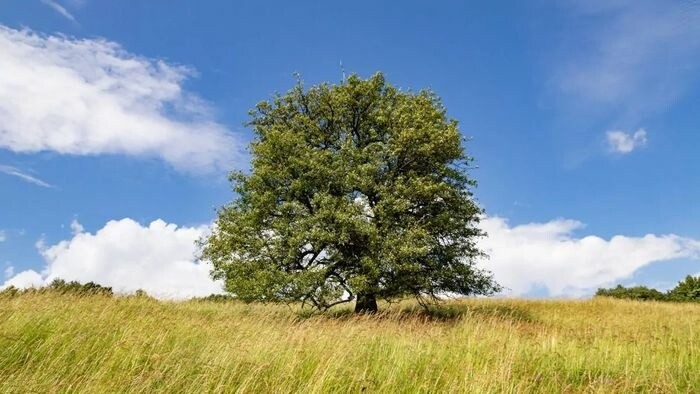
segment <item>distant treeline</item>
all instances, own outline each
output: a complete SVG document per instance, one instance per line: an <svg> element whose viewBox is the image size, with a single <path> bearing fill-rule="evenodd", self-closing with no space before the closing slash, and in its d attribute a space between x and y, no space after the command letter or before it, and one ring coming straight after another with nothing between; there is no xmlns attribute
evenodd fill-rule
<svg viewBox="0 0 700 394"><path fill-rule="evenodd" d="M672 289L665 292L643 286L627 287L620 285L609 289L601 288L597 290L596 295L624 299L658 301L681 302L700 302L700 277L695 277L688 275L685 279L681 281Z"/></svg>
<svg viewBox="0 0 700 394"><path fill-rule="evenodd" d="M599 288L595 295L623 299L678 302L700 302L700 277L694 277L689 275L672 289L665 292L643 286L625 287L621 285L611 288ZM95 295L110 296L114 295L113 289L93 282L82 283L75 281L66 281L62 279L55 279L48 285L36 288L32 287L24 289L19 289L13 286L9 286L0 292L0 296L14 296L22 294L41 293L53 293L83 296ZM191 298L195 301L202 301L225 302L235 300L235 296L228 294L212 294L208 296ZM131 296L144 297L150 297L144 290L138 290Z"/></svg>
<svg viewBox="0 0 700 394"><path fill-rule="evenodd" d="M20 289L13 286L10 286L0 291L0 296L11 297L23 294L44 293L50 293L67 294L81 296L101 295L102 296L115 296L112 287L105 286L92 282L88 282L83 284L77 281L66 281L62 279L54 279L51 283L42 287L31 287L24 289ZM200 301L210 301L221 302L235 300L234 296L227 294L212 294L208 296L194 298L191 300ZM146 291L139 289L129 296L142 297L149 297Z"/></svg>
<svg viewBox="0 0 700 394"><path fill-rule="evenodd" d="M37 288L33 287L23 289L19 289L13 286L9 286L0 292L0 295L9 296L32 293L43 293L50 292L63 294L84 295L98 295L113 296L113 288L100 285L93 282L82 284L76 281L72 281L68 282L62 279L54 279L49 285Z"/></svg>

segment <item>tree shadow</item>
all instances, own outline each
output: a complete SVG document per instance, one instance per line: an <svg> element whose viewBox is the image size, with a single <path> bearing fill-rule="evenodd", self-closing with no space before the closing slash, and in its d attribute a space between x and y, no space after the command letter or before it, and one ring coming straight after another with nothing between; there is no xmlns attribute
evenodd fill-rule
<svg viewBox="0 0 700 394"><path fill-rule="evenodd" d="M537 319L526 309L511 305L473 305L455 302L429 304L424 307L416 304L391 306L373 314L357 314L349 307L338 308L323 312L307 310L298 312L296 317L301 321L313 318L321 318L335 320L368 319L377 321L414 322L456 322L466 319L495 319L517 323L536 323Z"/></svg>
<svg viewBox="0 0 700 394"><path fill-rule="evenodd" d="M512 305L473 305L468 307L468 312L471 316L479 318L491 318L509 321L516 323L537 323L538 319L528 310L524 308Z"/></svg>

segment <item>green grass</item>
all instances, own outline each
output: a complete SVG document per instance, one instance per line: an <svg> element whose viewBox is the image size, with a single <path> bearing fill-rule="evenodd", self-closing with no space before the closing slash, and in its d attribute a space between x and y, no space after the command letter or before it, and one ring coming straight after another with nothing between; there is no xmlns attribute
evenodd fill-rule
<svg viewBox="0 0 700 394"><path fill-rule="evenodd" d="M0 392L254 392L471 392L700 392L700 305L597 299L586 301L474 300L450 303L429 313L422 312L411 303L383 306L386 311L377 316L355 316L342 310L323 316L302 316L280 305L249 305L233 302L161 302L143 297L112 298L101 296L79 297L46 293L0 298Z"/></svg>

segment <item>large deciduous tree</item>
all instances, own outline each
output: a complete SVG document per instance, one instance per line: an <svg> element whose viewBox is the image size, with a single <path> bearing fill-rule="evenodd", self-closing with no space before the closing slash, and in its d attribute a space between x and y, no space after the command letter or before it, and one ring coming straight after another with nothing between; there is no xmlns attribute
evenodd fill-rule
<svg viewBox="0 0 700 394"><path fill-rule="evenodd" d="M378 73L367 80L354 75L337 85L322 84L306 89L300 82L289 92L258 104L251 114L250 123L257 137L251 145L252 167L248 173L236 172L230 176L237 198L219 210L214 230L202 243L202 257L213 262L212 277L224 280L226 290L243 300L298 301L323 310L339 303L355 301L355 312L375 312L378 300L414 296L424 301L446 294L489 294L498 289L490 274L474 266L482 255L475 243L483 234L477 226L482 211L474 201L471 189L476 185L467 172L471 158L465 154L457 121L449 118L438 97L430 91L404 92L392 86Z"/></svg>

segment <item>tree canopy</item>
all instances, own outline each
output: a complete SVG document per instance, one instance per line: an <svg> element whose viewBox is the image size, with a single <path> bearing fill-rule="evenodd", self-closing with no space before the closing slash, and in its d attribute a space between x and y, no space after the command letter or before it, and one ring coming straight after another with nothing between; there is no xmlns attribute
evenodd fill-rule
<svg viewBox="0 0 700 394"><path fill-rule="evenodd" d="M485 234L477 227L482 210L474 201L472 190L476 183L468 174L472 158L466 155L457 121L449 118L439 98L432 91L404 92L387 83L380 72L366 80L354 75L335 85L325 83L306 89L300 81L290 92L260 103L251 111L249 124L257 137L251 144L252 166L249 172L234 172L229 176L237 197L219 210L213 232L202 243L202 257L213 263L213 278L224 280L226 290L243 300L298 301L323 310L339 303L355 301L357 312L377 311L377 300L414 296L423 302L447 294L489 294L500 289L489 273L476 267L477 260L485 255L476 246L477 239Z"/></svg>

